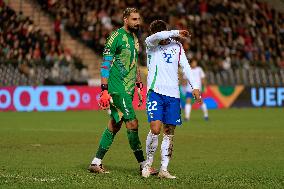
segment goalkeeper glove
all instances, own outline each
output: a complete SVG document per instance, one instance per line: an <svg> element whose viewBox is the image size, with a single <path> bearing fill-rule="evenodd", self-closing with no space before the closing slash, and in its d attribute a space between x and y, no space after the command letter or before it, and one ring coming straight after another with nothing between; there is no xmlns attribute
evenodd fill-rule
<svg viewBox="0 0 284 189"><path fill-rule="evenodd" d="M108 90L108 86L106 84L102 84L101 86L102 90L99 101L99 105L101 109L106 110L104 109L109 109L110 105L111 96L109 94L107 88Z"/></svg>

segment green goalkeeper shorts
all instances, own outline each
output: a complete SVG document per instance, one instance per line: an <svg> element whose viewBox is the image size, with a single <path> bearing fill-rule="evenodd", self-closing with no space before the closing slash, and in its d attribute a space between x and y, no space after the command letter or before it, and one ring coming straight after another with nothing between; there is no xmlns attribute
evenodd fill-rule
<svg viewBox="0 0 284 189"><path fill-rule="evenodd" d="M110 106L111 113L111 117L116 121L116 123L120 122L122 120L125 122L134 120L136 117L134 109L132 103L133 97L130 95L124 92L122 93L114 93L110 94L112 98L113 102Z"/></svg>

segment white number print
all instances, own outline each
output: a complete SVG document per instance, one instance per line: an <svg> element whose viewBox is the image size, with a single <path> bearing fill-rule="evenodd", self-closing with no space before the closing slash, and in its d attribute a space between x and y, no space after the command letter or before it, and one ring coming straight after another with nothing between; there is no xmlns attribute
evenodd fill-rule
<svg viewBox="0 0 284 189"><path fill-rule="evenodd" d="M151 101L153 102L148 102L147 105L147 110L149 111L153 111L157 110L156 105L157 107L157 101Z"/></svg>

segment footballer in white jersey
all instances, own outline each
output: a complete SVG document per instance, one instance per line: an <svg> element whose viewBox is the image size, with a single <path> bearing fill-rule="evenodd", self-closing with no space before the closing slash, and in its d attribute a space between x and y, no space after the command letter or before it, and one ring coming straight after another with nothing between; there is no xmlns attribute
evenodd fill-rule
<svg viewBox="0 0 284 189"><path fill-rule="evenodd" d="M189 37L189 32L185 30L175 30L167 31L167 24L161 20L155 20L150 25L150 29L151 35L145 39L146 46L148 74L147 83L148 88L147 101L147 113L151 128L146 140L146 145L147 161L150 167L153 162L153 157L158 145L158 137L163 125L163 140L161 146L161 167L158 176L161 178L176 178L170 174L167 169L172 154L173 146L173 139L175 127L177 125L181 125L182 122L181 117L179 85L178 72L178 67L180 66L188 81L192 85L193 89L192 93L196 98L197 102L201 102L200 91L199 91L197 82L193 75L182 45L181 43L173 39L174 37L181 38Z"/></svg>
<svg viewBox="0 0 284 189"><path fill-rule="evenodd" d="M197 81L197 85L199 90L202 91L202 86L206 91L206 81L205 74L202 68L198 66L197 60L194 57L191 61L191 65L192 73L194 77ZM191 104L192 99L193 97L192 92L192 88L190 84L187 84L186 89L186 96L185 115L185 119L183 120L187 121L190 119L191 109L192 109ZM207 122L209 120L208 115L208 111L206 103L203 102L201 105L201 108L203 112L204 118Z"/></svg>

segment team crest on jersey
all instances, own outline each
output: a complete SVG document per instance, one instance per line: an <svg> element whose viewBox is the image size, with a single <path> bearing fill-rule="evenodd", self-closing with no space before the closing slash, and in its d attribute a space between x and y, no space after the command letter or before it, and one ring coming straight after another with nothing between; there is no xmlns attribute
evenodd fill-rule
<svg viewBox="0 0 284 189"><path fill-rule="evenodd" d="M177 53L177 49L173 48L172 50L171 48L171 53L175 55Z"/></svg>

